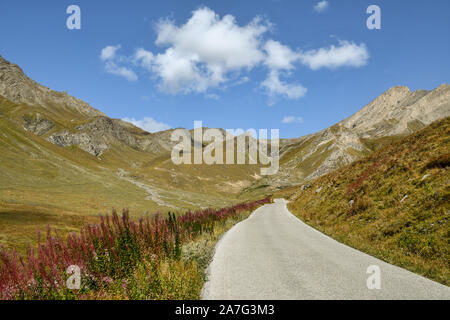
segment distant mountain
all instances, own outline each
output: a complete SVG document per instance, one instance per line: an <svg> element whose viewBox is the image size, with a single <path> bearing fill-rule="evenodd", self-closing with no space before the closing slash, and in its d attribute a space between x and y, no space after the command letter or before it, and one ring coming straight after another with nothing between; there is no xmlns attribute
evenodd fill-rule
<svg viewBox="0 0 450 320"><path fill-rule="evenodd" d="M129 207L132 214L139 216L147 212L192 209L211 206L220 207L243 200L238 199L239 191L257 179L258 166L237 165L209 166L175 165L171 160L171 150L176 143L170 140L172 130L150 133L119 119L112 119L88 104L67 94L51 90L28 78L18 66L0 57L0 213L14 211L52 214L59 212L70 215L96 215L100 212L109 211L112 206L119 208Z"/></svg>
<svg viewBox="0 0 450 320"><path fill-rule="evenodd" d="M386 136L409 134L439 119L444 118L450 115L450 86L445 84L431 91L419 90L412 92L406 87L393 87L350 117L342 121L341 125L351 130L363 138L374 138Z"/></svg>
<svg viewBox="0 0 450 320"><path fill-rule="evenodd" d="M266 192L287 186L306 182L354 161L384 145L384 144L416 131L437 120L450 116L450 85L444 84L431 91L419 90L412 92L406 87L393 87L375 99L353 115L338 123L317 133L294 139L283 139L280 144L281 166L278 174L261 179L245 190L244 194Z"/></svg>
<svg viewBox="0 0 450 320"><path fill-rule="evenodd" d="M317 133L294 139L281 139L280 144L280 171L274 176L260 177L260 165L174 165L170 157L174 143L169 139L173 130L150 133L119 119L112 119L88 104L63 92L54 91L28 78L20 68L0 57L0 152L2 160L0 164L0 188L15 185L19 188L32 187L42 187L41 193L48 195L48 199L35 201L28 195L29 202L45 206L53 202L53 189L84 202L87 197L102 199L96 207L125 206L131 201L138 210L192 208L210 206L221 206L292 185L304 183L360 158L399 136L413 132L436 120L450 115L450 85L443 85L432 91L419 90L412 93L407 87L394 87L377 98L352 116ZM19 193L3 203L25 201ZM76 212L91 212L92 208L81 206L69 210ZM85 185L95 185L92 194L85 195Z"/></svg>

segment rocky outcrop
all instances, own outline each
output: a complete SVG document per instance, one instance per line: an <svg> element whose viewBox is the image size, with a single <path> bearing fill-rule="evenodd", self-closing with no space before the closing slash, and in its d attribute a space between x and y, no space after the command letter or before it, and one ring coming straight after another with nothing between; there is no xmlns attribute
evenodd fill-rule
<svg viewBox="0 0 450 320"><path fill-rule="evenodd" d="M108 117L97 117L92 121L74 128L79 132L71 133L65 130L63 132L52 134L47 140L59 146L64 147L75 145L77 145L83 150L97 157L101 155L103 151L107 150L112 143L122 143L130 147L135 148L139 147L138 139L131 133L128 127L128 124L120 120L107 118Z"/></svg>
<svg viewBox="0 0 450 320"><path fill-rule="evenodd" d="M41 136L45 134L54 128L55 124L50 120L43 118L41 118L38 114L37 117L28 117L24 116L23 119L24 121L23 126L26 130L31 132L39 136Z"/></svg>
<svg viewBox="0 0 450 320"><path fill-rule="evenodd" d="M154 154L157 153L170 152L175 142L170 141L171 130L166 131L154 134L146 132L138 128L131 124L118 119L111 119L107 117L96 117L94 120L75 127L76 133L70 133L66 130L62 132L52 134L47 140L59 146L64 147L73 145L77 145L82 149L98 157L113 144L124 145L139 151L149 152Z"/></svg>
<svg viewBox="0 0 450 320"><path fill-rule="evenodd" d="M125 144L133 148L138 148L139 146L138 140L130 131L126 123L120 120L116 119L111 119L107 117L98 117L91 122L76 127L76 129L80 131L89 133L89 135L95 137L95 139L102 139L106 142L120 142Z"/></svg>
<svg viewBox="0 0 450 320"><path fill-rule="evenodd" d="M47 139L50 142L61 147L67 147L71 146L76 145L83 150L97 157L101 156L102 152L108 149L108 145L101 139L98 139L84 132L82 133L70 133L66 130L62 132L50 135Z"/></svg>

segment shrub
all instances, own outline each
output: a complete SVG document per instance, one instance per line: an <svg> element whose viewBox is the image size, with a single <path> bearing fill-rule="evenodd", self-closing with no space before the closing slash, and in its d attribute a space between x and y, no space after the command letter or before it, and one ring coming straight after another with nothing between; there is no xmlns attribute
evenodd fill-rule
<svg viewBox="0 0 450 320"><path fill-rule="evenodd" d="M128 210L124 209L121 217L114 209L111 216L100 216L100 223L86 225L79 234L73 233L62 239L48 227L46 240L39 243L36 249L29 247L26 257L22 257L14 250L10 250L0 247L0 299L55 299L105 297L113 293L127 296L137 294L131 292L136 271L142 269L149 278L149 286L153 288L152 292L161 288L160 282L170 279L161 267L179 269L183 267L183 262L176 263L171 261L180 261L182 244L194 239L205 232L213 232L215 225L246 211L251 211L263 204L270 202L269 198L220 209L206 209L193 212L189 211L177 217L172 212L164 220L159 213L136 222L130 219ZM81 289L77 291L66 289L66 268L76 264L81 270Z"/></svg>

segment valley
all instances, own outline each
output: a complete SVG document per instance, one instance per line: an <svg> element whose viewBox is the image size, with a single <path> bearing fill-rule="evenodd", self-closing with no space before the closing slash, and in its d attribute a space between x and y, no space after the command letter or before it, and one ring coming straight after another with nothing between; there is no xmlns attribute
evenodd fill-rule
<svg viewBox="0 0 450 320"><path fill-rule="evenodd" d="M262 176L260 164L251 164L247 150L242 164L174 164L170 156L176 143L170 139L174 129L150 133L119 119L112 119L82 101L63 93L50 90L28 78L18 66L0 57L0 244L24 252L29 244L34 245L38 240L37 230L46 230L48 224L63 235L80 230L85 224L98 222L98 215L117 209L128 208L132 218L151 217L156 212L182 214L188 210L224 207L269 196L284 197L292 201L287 206L304 221L342 241L385 260L445 283L448 276L448 266L444 266L448 254L432 247L447 248L440 240L446 237L448 194L447 165L430 173L418 170L433 156L444 156L448 146L448 120L437 121L450 117L450 86L445 84L431 91L419 90L412 93L407 87L395 87L382 94L353 115L322 131L293 139L280 139L279 170L275 175ZM410 173L399 178L403 187L412 181L418 191L390 191L392 195L372 195L370 190L386 184L367 185L366 176L390 168L383 159L365 171L359 167L379 156L380 152L392 152L381 158L398 157L409 163L398 169ZM434 152L418 156L426 151L409 145L416 133L425 140L422 146ZM198 142L194 130L187 131L192 146ZM426 196L438 199L424 208ZM403 207L415 200L412 208L398 209L400 199ZM429 229L424 225L433 225L430 237L421 233ZM355 181L350 193L344 187L351 184L351 178ZM388 183L394 183L396 176L392 174ZM418 181L426 174L428 183ZM239 137L235 136L233 143L236 147ZM202 149L208 146L203 140ZM407 149L417 151L407 154ZM414 154L417 158L408 161Z"/></svg>

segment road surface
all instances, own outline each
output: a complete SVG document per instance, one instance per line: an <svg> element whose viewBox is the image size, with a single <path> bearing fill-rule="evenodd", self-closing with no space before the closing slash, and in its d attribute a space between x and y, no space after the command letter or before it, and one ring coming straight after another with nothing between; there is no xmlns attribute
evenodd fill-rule
<svg viewBox="0 0 450 320"><path fill-rule="evenodd" d="M389 264L340 243L312 228L295 217L287 210L285 200L277 199L275 203L266 205L255 210L249 218L239 223L227 232L219 242L212 262L208 269L208 280L201 293L204 299L253 299L257 300L272 299L443 299L450 300L450 288L395 266ZM369 286L373 289L368 288L367 282L370 276Z"/></svg>

